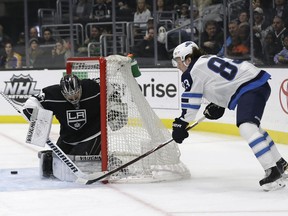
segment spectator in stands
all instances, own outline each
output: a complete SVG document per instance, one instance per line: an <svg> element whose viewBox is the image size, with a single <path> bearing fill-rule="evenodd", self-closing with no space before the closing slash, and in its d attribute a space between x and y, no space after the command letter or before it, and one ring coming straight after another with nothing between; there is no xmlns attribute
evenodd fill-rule
<svg viewBox="0 0 288 216"><path fill-rule="evenodd" d="M226 39L226 44L223 44L222 48L221 49L217 55L220 56L224 56L225 52L224 52L232 43L233 38L236 39L237 39L239 27L238 22L237 20L233 20L229 22L228 27L229 35Z"/></svg>
<svg viewBox="0 0 288 216"><path fill-rule="evenodd" d="M180 8L180 12L179 16L176 20L175 23L176 27L179 27L187 24L188 19L190 23L190 16L189 5L187 4L182 4ZM194 8L198 10L195 6Z"/></svg>
<svg viewBox="0 0 288 216"><path fill-rule="evenodd" d="M256 37L260 39L261 43L263 44L266 33L266 30L269 25L270 25L265 18L263 12L262 8L258 7L254 9L253 18L254 16L253 22L254 20L253 30Z"/></svg>
<svg viewBox="0 0 288 216"><path fill-rule="evenodd" d="M263 44L263 60L264 64L268 66L276 64L275 63L273 59L274 59L275 53L277 53L275 45L274 46L276 38L274 33L272 32L268 32L265 36Z"/></svg>
<svg viewBox="0 0 288 216"><path fill-rule="evenodd" d="M248 11L244 10L243 10L239 13L238 18L239 24L249 22L249 15Z"/></svg>
<svg viewBox="0 0 288 216"><path fill-rule="evenodd" d="M253 0L252 3L253 10L254 10L258 7L262 8L261 7L263 6L261 4L261 0Z"/></svg>
<svg viewBox="0 0 288 216"><path fill-rule="evenodd" d="M25 45L25 33L24 32L20 32L19 37L18 35L17 43L15 44L20 45Z"/></svg>
<svg viewBox="0 0 288 216"><path fill-rule="evenodd" d="M199 13L198 9L194 4L193 9L193 17L194 23L193 21L194 26L193 31L191 31L191 23L189 5L187 4L182 4L181 7L180 15L177 20L176 18L175 25L177 27L182 27L180 31L181 31L181 40L182 42L186 41L191 40L191 32L194 32L193 33L194 38L193 41L198 44L199 32L202 32L202 24L203 23L195 21L199 18ZM174 39L171 39L177 41L178 44L180 42L177 39L179 33L175 31L173 35L170 35L168 36Z"/></svg>
<svg viewBox="0 0 288 216"><path fill-rule="evenodd" d="M156 2L156 6L157 12L166 12L171 10L172 9L171 6L167 5L165 0L157 0Z"/></svg>
<svg viewBox="0 0 288 216"><path fill-rule="evenodd" d="M128 5L128 0L119 0L117 5L116 8L116 20L119 21L126 21L128 22L133 21L134 12L132 8Z"/></svg>
<svg viewBox="0 0 288 216"><path fill-rule="evenodd" d="M4 53L4 48L6 43L11 41L11 39L8 35L4 33L4 29L2 25L0 23L0 55L2 56L5 52Z"/></svg>
<svg viewBox="0 0 288 216"><path fill-rule="evenodd" d="M58 67L65 67L65 58L64 58L66 50L65 51L64 44L64 40L62 39L58 39L56 42L55 46L52 50L51 66L53 67L53 66L57 68Z"/></svg>
<svg viewBox="0 0 288 216"><path fill-rule="evenodd" d="M274 0L274 7L272 11L272 17L278 16L278 17L282 18L283 21L285 26L288 27L288 9L287 0Z"/></svg>
<svg viewBox="0 0 288 216"><path fill-rule="evenodd" d="M14 69L21 68L22 66L22 56L14 51L13 47L12 42L7 42L4 44L4 48L5 52L1 57L0 62L0 66L1 68L10 69Z"/></svg>
<svg viewBox="0 0 288 216"><path fill-rule="evenodd" d="M239 27L238 34L241 42L244 46L248 47L249 51L249 54L251 54L251 39L250 26L248 22L244 22L239 25ZM255 58L257 58L257 62L260 63L260 62L262 63L263 54L262 51L262 46L261 42L259 38L255 36L255 35L252 31L253 41L253 53Z"/></svg>
<svg viewBox="0 0 288 216"><path fill-rule="evenodd" d="M213 0L195 0L193 1L194 3L197 7L199 11L199 15L201 18L203 10L208 6L210 6L212 4Z"/></svg>
<svg viewBox="0 0 288 216"><path fill-rule="evenodd" d="M42 44L43 38L39 37L38 29L35 27L31 27L29 33L29 39L36 38L40 44L41 42Z"/></svg>
<svg viewBox="0 0 288 216"><path fill-rule="evenodd" d="M274 56L274 62L277 64L288 64L288 35L284 37L283 42L283 46L284 46L282 50Z"/></svg>
<svg viewBox="0 0 288 216"><path fill-rule="evenodd" d="M91 28L89 36L85 39L84 44L80 47L78 49L78 54L82 55L83 56L87 56L88 54L88 47L89 43L99 43L100 41L101 31L99 27L93 25ZM98 56L100 55L99 44L91 44L90 47L90 56Z"/></svg>
<svg viewBox="0 0 288 216"><path fill-rule="evenodd" d="M222 46L223 42L223 34L220 30L216 21L212 20L205 22L205 29L203 33L201 34L201 38L200 47L208 54L217 54L220 50Z"/></svg>
<svg viewBox="0 0 288 216"><path fill-rule="evenodd" d="M91 19L93 19L99 21L105 21L110 19L111 17L111 10L105 2L105 0L96 0L96 4L94 5L93 5L91 13L89 17Z"/></svg>
<svg viewBox="0 0 288 216"><path fill-rule="evenodd" d="M22 56L22 60L24 59L26 54L25 51L26 50L25 45L25 36L24 32L21 32L18 37L18 39L14 47L14 50L19 54Z"/></svg>
<svg viewBox="0 0 288 216"><path fill-rule="evenodd" d="M152 27L151 26L148 30L148 35L145 35L142 41L141 41L134 47L133 52L135 55L135 57L154 57L154 28ZM165 45L157 41L158 55L158 59L161 60L168 60L168 54L166 50Z"/></svg>
<svg viewBox="0 0 288 216"><path fill-rule="evenodd" d="M151 28L155 27L154 26L154 18L153 17L149 17L146 24L146 28L145 35L148 36L149 32L148 34L148 29Z"/></svg>
<svg viewBox="0 0 288 216"><path fill-rule="evenodd" d="M217 21L219 25L223 25L224 11L224 6L222 2L215 2L212 0L212 1L211 5L204 7L200 15L204 23L208 20L213 20ZM232 12L233 16L235 13L237 17L238 15L238 14L239 10L237 10L237 13L235 11L234 13ZM230 16L229 20L233 20L238 18L239 17L231 18ZM232 11L232 7L232 5L229 9L229 13L231 8ZM228 15L231 16L231 14ZM233 5L235 4L230 4Z"/></svg>
<svg viewBox="0 0 288 216"><path fill-rule="evenodd" d="M26 65L33 68L42 67L43 65L44 58L43 56L44 52L39 46L39 42L36 38L32 38L31 40L30 38L28 52L29 65Z"/></svg>
<svg viewBox="0 0 288 216"><path fill-rule="evenodd" d="M41 42L40 41L40 45L46 45L55 44L56 40L53 38L52 34L52 30L49 28L45 28L43 31L43 38Z"/></svg>
<svg viewBox="0 0 288 216"><path fill-rule="evenodd" d="M78 0L78 1L73 7L73 20L77 22L81 22L84 21L84 22L88 20L91 13L92 8L92 4L87 0Z"/></svg>
<svg viewBox="0 0 288 216"><path fill-rule="evenodd" d="M249 29L250 31L249 24L247 23L241 23L241 24L237 26L237 31L235 32L233 32L233 30L231 35L231 30L235 27L230 23L229 27L229 31L231 36L231 42L227 47L227 55L230 57L240 57L246 59L247 59L251 56L249 56L250 52L250 34Z"/></svg>
<svg viewBox="0 0 288 216"><path fill-rule="evenodd" d="M282 50L283 46L283 41L284 37L288 35L288 31L286 27L285 28L284 23L281 17L275 16L273 20L272 28L272 32L273 32L276 38L274 45L276 50L276 53L275 51L274 55Z"/></svg>
<svg viewBox="0 0 288 216"><path fill-rule="evenodd" d="M254 12L256 8L261 8L263 11L263 18L265 19L265 23L269 24L268 25L268 26L272 24L273 20L273 15L274 1L270 0L269 1L259 0L253 0L252 3L252 7Z"/></svg>
<svg viewBox="0 0 288 216"><path fill-rule="evenodd" d="M176 18L174 17L173 19L173 14L169 14L170 11L171 13L171 7L168 6L170 5L167 5L165 0L157 0L156 3L156 7L158 19L158 21L161 20L173 20Z"/></svg>
<svg viewBox="0 0 288 216"><path fill-rule="evenodd" d="M141 28L144 29L146 28L146 23L151 16L151 12L150 11L147 7L146 2L145 0L136 0L137 2L136 12L134 13L134 17L133 22ZM137 24L138 23L140 24Z"/></svg>
<svg viewBox="0 0 288 216"><path fill-rule="evenodd" d="M165 27L160 24L159 23L158 21L157 24L156 29L158 29L158 33L157 38L158 42L165 44L166 38L166 31ZM152 17L150 17L147 22L147 28L145 34L146 37L149 38L149 30L150 28L154 28L154 18ZM143 37L141 37L140 39L142 42Z"/></svg>

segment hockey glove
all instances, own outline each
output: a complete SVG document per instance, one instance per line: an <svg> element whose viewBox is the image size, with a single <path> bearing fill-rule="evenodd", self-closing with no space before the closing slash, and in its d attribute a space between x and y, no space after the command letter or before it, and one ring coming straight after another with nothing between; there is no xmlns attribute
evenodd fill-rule
<svg viewBox="0 0 288 216"><path fill-rule="evenodd" d="M213 103L211 103L207 105L203 113L206 118L211 120L215 120L220 118L224 115L225 109L225 108L219 106Z"/></svg>
<svg viewBox="0 0 288 216"><path fill-rule="evenodd" d="M172 137L175 141L175 142L179 143L179 144L183 142L183 140L189 136L188 132L187 132L186 128L188 125L188 123L184 121L183 122L180 118L176 118L172 125L172 129L173 129L172 133Z"/></svg>

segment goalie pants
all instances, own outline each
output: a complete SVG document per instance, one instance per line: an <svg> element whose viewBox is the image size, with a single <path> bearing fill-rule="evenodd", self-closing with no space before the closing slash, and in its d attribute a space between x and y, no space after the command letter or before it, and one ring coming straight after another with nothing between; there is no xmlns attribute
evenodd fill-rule
<svg viewBox="0 0 288 216"><path fill-rule="evenodd" d="M88 141L78 143L77 145L70 145L66 143L64 143L60 136L59 140L58 138L57 144L65 154L74 155L99 155L101 150L101 136L99 136L95 138Z"/></svg>

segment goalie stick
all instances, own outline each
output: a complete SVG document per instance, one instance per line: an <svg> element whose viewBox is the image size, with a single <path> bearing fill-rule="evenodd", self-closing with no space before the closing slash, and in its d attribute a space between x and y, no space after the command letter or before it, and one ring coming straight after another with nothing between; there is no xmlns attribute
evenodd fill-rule
<svg viewBox="0 0 288 216"><path fill-rule="evenodd" d="M88 180L86 183L87 185L92 184L103 179L104 179L109 176L119 171L120 171L125 168L132 164L133 164L141 159L146 157L158 150L162 148L173 141L173 139L171 139L159 145L147 152L132 160L110 171L101 176L98 177L94 179ZM188 131L193 128L197 125L202 121L205 120L205 116L203 116L195 122L190 126L189 126L185 129Z"/></svg>
<svg viewBox="0 0 288 216"><path fill-rule="evenodd" d="M92 178L95 178L95 174L98 176L101 174L106 173L104 172L100 172L98 173L88 175L82 172L72 160L56 145L48 138L46 142L46 143L51 149L56 156L70 169L72 173L74 173L77 178L76 181L77 183L86 184L87 184L87 181ZM29 120L21 111L18 107L13 104L11 100L7 97L8 96L1 91L0 92L0 93L3 97L18 113L22 115L22 117L26 119L29 123Z"/></svg>

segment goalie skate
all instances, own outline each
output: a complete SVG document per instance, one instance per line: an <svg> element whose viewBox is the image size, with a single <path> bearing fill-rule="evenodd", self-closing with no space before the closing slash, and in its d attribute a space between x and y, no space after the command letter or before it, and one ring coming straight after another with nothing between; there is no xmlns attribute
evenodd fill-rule
<svg viewBox="0 0 288 216"><path fill-rule="evenodd" d="M285 183L283 181L281 177L282 177L280 172L276 166L271 168L270 168L265 171L266 175L265 176L259 183L261 187L262 187L264 191L272 191L280 189L284 187L285 187Z"/></svg>

